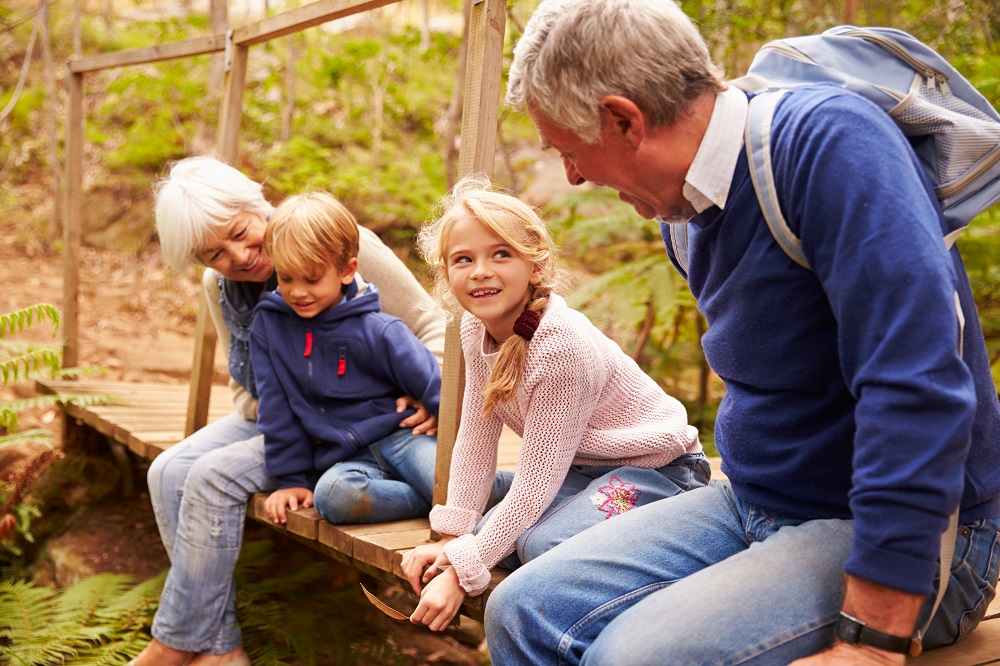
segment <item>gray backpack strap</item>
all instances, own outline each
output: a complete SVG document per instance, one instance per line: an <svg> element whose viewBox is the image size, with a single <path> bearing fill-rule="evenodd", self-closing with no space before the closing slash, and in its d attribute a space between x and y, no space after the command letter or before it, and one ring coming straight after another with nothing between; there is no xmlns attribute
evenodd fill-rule
<svg viewBox="0 0 1000 666"><path fill-rule="evenodd" d="M688 223L670 223L668 227L670 238L670 244L676 261L686 277L688 273Z"/></svg>
<svg viewBox="0 0 1000 666"><path fill-rule="evenodd" d="M750 166L751 177L760 206L770 231L781 248L791 259L806 269L812 270L802 250L801 241L790 229L781 211L775 185L771 157L771 133L774 110L785 91L780 89L754 96L750 101L745 134L746 149Z"/></svg>

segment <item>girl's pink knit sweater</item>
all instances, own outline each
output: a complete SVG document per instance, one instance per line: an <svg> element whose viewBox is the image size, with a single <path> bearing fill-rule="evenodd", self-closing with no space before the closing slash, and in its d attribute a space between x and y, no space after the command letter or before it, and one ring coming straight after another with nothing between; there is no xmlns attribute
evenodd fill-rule
<svg viewBox="0 0 1000 666"><path fill-rule="evenodd" d="M483 393L497 352L481 321L466 312L460 329L467 372L462 416L452 460L447 505L436 505L430 513L431 527L439 533L460 536L444 547L464 590L471 595L483 593L490 581L489 569L514 550L517 538L540 518L562 484L570 465L662 467L681 455L701 451L696 428L688 425L684 405L664 392L636 363L582 314L568 307L563 297L552 295L529 347L516 402L498 406L489 418L483 418ZM514 480L506 498L498 505L478 535L471 534L481 518L495 476L498 440L504 423L523 438Z"/></svg>

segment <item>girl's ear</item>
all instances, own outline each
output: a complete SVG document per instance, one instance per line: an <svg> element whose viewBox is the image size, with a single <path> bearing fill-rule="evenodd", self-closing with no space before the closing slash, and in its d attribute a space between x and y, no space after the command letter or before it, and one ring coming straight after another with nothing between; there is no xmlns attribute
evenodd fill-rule
<svg viewBox="0 0 1000 666"><path fill-rule="evenodd" d="M532 270L529 280L529 284L533 285L537 285L541 282L545 268L546 268L547 260L540 263L533 263Z"/></svg>

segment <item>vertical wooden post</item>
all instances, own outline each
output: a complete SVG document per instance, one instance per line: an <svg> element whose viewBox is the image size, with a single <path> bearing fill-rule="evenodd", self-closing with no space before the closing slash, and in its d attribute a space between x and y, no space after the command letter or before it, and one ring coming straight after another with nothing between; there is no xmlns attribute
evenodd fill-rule
<svg viewBox="0 0 1000 666"><path fill-rule="evenodd" d="M79 365L79 260L81 241L81 212L83 165L83 143L84 121L83 96L84 73L72 73L67 66L67 82L69 89L67 108L67 132L65 162L65 178L66 182L64 216L64 289L62 322L65 339L63 350L63 367L75 367Z"/></svg>
<svg viewBox="0 0 1000 666"><path fill-rule="evenodd" d="M199 299L199 310L185 430L185 436L189 436L207 423L210 400L215 351L217 338L203 293ZM230 32L227 53L231 59L226 76L226 86L217 134L217 151L219 158L234 165L238 155L238 139L240 130L249 48L243 45L232 45Z"/></svg>
<svg viewBox="0 0 1000 666"><path fill-rule="evenodd" d="M847 25L858 25L861 0L845 0L844 17L843 23Z"/></svg>
<svg viewBox="0 0 1000 666"><path fill-rule="evenodd" d="M473 3L470 18L461 141L458 169L458 178L473 173L492 175L495 158L496 133L499 108L506 12L505 0L467 0ZM433 503L445 504L451 459L459 422L464 385L464 365L459 331L460 319L455 316L447 327L438 432L438 442Z"/></svg>

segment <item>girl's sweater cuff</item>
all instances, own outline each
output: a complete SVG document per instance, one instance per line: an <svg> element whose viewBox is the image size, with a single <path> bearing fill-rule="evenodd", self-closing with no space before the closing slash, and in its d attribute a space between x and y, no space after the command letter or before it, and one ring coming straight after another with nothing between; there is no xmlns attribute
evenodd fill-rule
<svg viewBox="0 0 1000 666"><path fill-rule="evenodd" d="M460 585L470 596L477 596L481 594L488 588L491 578L490 571L485 566L480 556L474 535L467 534L449 542L444 548L443 552L447 556L458 576Z"/></svg>
<svg viewBox="0 0 1000 666"><path fill-rule="evenodd" d="M476 512L458 507L443 505L436 505L431 511L429 516L431 528L440 534L459 536L472 533L481 518Z"/></svg>

